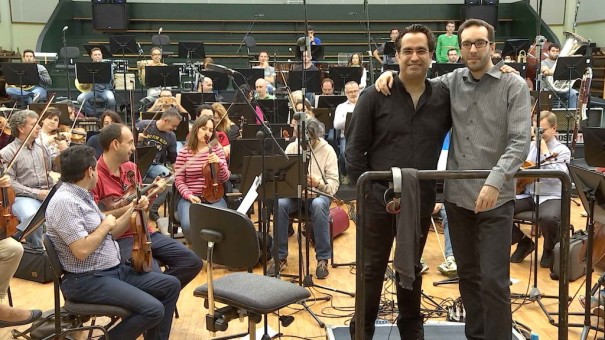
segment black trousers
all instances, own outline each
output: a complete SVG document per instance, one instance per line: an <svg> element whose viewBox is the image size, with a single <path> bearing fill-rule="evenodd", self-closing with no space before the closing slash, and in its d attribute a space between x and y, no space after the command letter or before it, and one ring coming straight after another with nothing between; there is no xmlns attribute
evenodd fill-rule
<svg viewBox="0 0 605 340"><path fill-rule="evenodd" d="M560 220L561 220L561 199L553 199L542 202L539 206L539 223L544 239L544 251L553 251L555 245L559 238L558 236ZM514 212L517 213L525 211L534 211L536 203L532 197L527 197L527 198L516 200ZM513 225L512 238L512 244L518 243L525 235L518 225Z"/></svg>
<svg viewBox="0 0 605 340"><path fill-rule="evenodd" d="M514 207L514 201L512 200L494 209L479 213L462 208L450 202L445 201L446 212L448 217L450 235L460 280L459 287L466 313L466 324L465 332L468 339L510 340L512 336L512 321L509 284L510 276L510 266L509 262L511 243L511 232Z"/></svg>
<svg viewBox="0 0 605 340"><path fill-rule="evenodd" d="M384 277L396 231L395 215L387 213L384 207L372 198L368 198L367 208L365 212L364 248L365 252L364 258L365 266L365 319L364 339L372 339L375 329L374 324L378 313L380 298L382 292ZM399 313L397 323L401 340L413 340L424 339L423 324L423 316L420 312L422 277L420 273L420 264L416 263L416 278L413 284L413 290L405 290L397 282L396 287L397 302ZM420 241L420 256L425 245L430 224L430 216L420 220L422 233ZM355 323L353 319L350 327L352 336L355 329ZM395 280L399 282L398 273Z"/></svg>

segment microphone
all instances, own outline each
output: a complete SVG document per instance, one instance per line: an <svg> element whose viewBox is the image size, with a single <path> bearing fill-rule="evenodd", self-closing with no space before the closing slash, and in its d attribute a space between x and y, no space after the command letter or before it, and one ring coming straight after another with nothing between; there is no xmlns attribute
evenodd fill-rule
<svg viewBox="0 0 605 340"><path fill-rule="evenodd" d="M236 72L232 69L222 65L214 64L209 64L208 63L207 68L213 71L215 71L231 75L235 73Z"/></svg>
<svg viewBox="0 0 605 340"><path fill-rule="evenodd" d="M68 26L64 26L62 30L64 32L68 30Z"/></svg>
<svg viewBox="0 0 605 340"><path fill-rule="evenodd" d="M141 56L142 54L143 56L144 52L140 44L141 43L137 43L138 48L138 52Z"/></svg>
<svg viewBox="0 0 605 340"><path fill-rule="evenodd" d="M289 52L293 54L295 56L296 56L293 50L291 49L293 48L288 48Z"/></svg>
<svg viewBox="0 0 605 340"><path fill-rule="evenodd" d="M163 29L164 28L160 27L158 33L158 35L160 35Z"/></svg>
<svg viewBox="0 0 605 340"><path fill-rule="evenodd" d="M254 17L264 17L264 14L262 13L258 13L260 14L254 14Z"/></svg>

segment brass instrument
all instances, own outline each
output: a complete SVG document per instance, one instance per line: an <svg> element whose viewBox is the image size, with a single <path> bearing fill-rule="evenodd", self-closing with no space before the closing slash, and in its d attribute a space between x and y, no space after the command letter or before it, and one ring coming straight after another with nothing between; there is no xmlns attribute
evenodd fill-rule
<svg viewBox="0 0 605 340"><path fill-rule="evenodd" d="M563 32L566 38L565 44L563 46L560 51L559 57L565 57L573 55L579 48L588 44L588 41L584 38L577 34L569 32ZM545 82L548 88L555 92L560 93L567 93L573 84L577 79L563 80L554 80L552 75L545 77ZM556 61L553 68L554 70L556 67Z"/></svg>
<svg viewBox="0 0 605 340"><path fill-rule="evenodd" d="M28 91L32 90L35 86L36 85L23 85L20 87L17 85L11 85L7 84L7 88L20 88L24 91Z"/></svg>
<svg viewBox="0 0 605 340"><path fill-rule="evenodd" d="M592 78L592 67L586 67L585 71L582 78L578 100L578 104L576 110L574 124L572 143L571 150L571 159L573 159L578 133L578 129L581 120L585 120L588 119L586 111L590 95L590 90Z"/></svg>
<svg viewBox="0 0 605 340"><path fill-rule="evenodd" d="M526 63L527 59L527 56L526 51L522 50L520 50L518 55L517 58L517 63Z"/></svg>
<svg viewBox="0 0 605 340"><path fill-rule="evenodd" d="M87 83L81 84L76 78L74 82L74 83L77 90L83 93L86 92L90 92L92 89L92 85L91 83Z"/></svg>

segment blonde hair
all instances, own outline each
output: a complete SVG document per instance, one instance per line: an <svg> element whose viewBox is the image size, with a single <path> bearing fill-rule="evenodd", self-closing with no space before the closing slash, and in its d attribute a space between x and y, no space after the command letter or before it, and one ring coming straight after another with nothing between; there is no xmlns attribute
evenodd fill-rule
<svg viewBox="0 0 605 340"><path fill-rule="evenodd" d="M218 131L227 132L233 123L230 119L224 106L220 103L217 102L212 104L212 106L217 114L222 118L221 122L216 126L215 130Z"/></svg>

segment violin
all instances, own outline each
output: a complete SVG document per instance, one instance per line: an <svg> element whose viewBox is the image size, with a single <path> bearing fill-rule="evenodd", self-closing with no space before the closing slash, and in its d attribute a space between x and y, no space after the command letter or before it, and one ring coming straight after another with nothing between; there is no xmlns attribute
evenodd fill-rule
<svg viewBox="0 0 605 340"><path fill-rule="evenodd" d="M122 196L109 196L99 201L98 205L100 210L104 212L109 211L115 210L126 206L136 199L137 199L137 191L134 186L130 186ZM153 190L159 188L156 182L154 182L141 189L141 195L146 195L149 197L154 197L158 192ZM168 183L174 179L174 175L173 175L165 179Z"/></svg>
<svg viewBox="0 0 605 340"><path fill-rule="evenodd" d="M220 170L219 163L210 163L210 162L204 166L202 170L202 175L205 180L206 185L203 191L204 200L210 203L215 203L219 201L224 195L224 188L223 184L219 181L218 176ZM208 142L209 138L207 138L209 156L213 154L212 148L218 143L216 139Z"/></svg>
<svg viewBox="0 0 605 340"><path fill-rule="evenodd" d="M132 213L130 217L130 229L133 234L133 246L131 256L131 263L136 272L151 272L153 260L151 246L151 240L148 228L147 227L147 219L145 211L141 208L136 208ZM136 195L138 201L141 197L142 196L140 187L136 184L134 171L130 170L127 175L132 184L136 189Z"/></svg>
<svg viewBox="0 0 605 340"><path fill-rule="evenodd" d="M4 187L0 189L0 239L4 239L15 234L17 230L17 226L19 223L18 219L12 214L12 203L14 202L16 195L14 189L10 187ZM4 165L0 163L0 177L3 177L5 173Z"/></svg>
<svg viewBox="0 0 605 340"><path fill-rule="evenodd" d="M516 180L515 187L515 191L517 195L522 194L525 190L527 185L535 182L537 178L520 178ZM525 160L520 169L522 170L535 168L537 167L536 163L530 160ZM545 163L554 159L555 161L559 153L553 153L540 162L541 165Z"/></svg>

